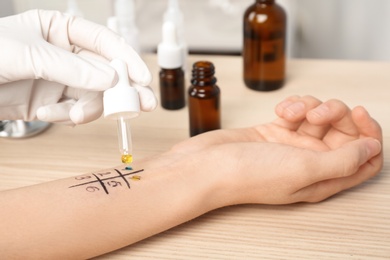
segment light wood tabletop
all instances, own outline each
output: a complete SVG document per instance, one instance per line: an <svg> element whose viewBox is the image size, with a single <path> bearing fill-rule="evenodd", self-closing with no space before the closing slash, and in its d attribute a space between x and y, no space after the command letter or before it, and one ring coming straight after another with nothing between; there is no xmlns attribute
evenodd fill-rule
<svg viewBox="0 0 390 260"><path fill-rule="evenodd" d="M364 105L383 128L385 161L382 173L363 184L316 204L304 203L278 206L262 205L244 205L227 207L210 212L194 220L122 249L97 258L102 259L390 259L390 152L388 144L390 140L390 63L382 62L319 60L288 60L287 79L283 89L271 92L256 92L245 87L242 78L242 57L212 56L190 56L186 73L188 87L191 63L200 60L208 60L214 63L222 100L222 128L244 127L271 121L275 118L274 107L281 100L291 95L312 95L322 100L334 98L341 99L350 106ZM120 156L117 145L116 122L102 118L89 124L72 127L53 125L40 135L25 139L0 139L0 190L16 188L112 167L120 164ZM169 111L158 107L154 112L144 113L132 121L134 160L159 153L166 150L176 143L189 137L187 107L177 111ZM158 69L155 54L144 54L144 59L153 73L152 87L159 96ZM115 225L115 223L101 223L105 225Z"/></svg>

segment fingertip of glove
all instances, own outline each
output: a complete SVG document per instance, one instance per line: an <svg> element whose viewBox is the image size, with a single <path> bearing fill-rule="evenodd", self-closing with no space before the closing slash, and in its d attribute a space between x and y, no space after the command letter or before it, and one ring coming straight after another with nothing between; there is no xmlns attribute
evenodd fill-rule
<svg viewBox="0 0 390 260"><path fill-rule="evenodd" d="M138 83L143 86L147 86L150 85L151 81L152 81L152 77L151 73L147 70L140 76L139 82Z"/></svg>
<svg viewBox="0 0 390 260"><path fill-rule="evenodd" d="M152 76L149 70L147 69L144 70L136 71L130 71L129 73L130 79L131 77L132 82L140 86L149 86L152 80Z"/></svg>
<svg viewBox="0 0 390 260"><path fill-rule="evenodd" d="M73 109L69 112L69 116L73 123L77 125L80 124L84 123L84 114L82 110L77 109Z"/></svg>
<svg viewBox="0 0 390 260"><path fill-rule="evenodd" d="M154 110L155 108L156 110L157 105L157 101L155 97L151 97L145 100L144 98L141 102L141 109L144 111L149 112Z"/></svg>
<svg viewBox="0 0 390 260"><path fill-rule="evenodd" d="M37 109L36 114L38 120L43 121L47 121L48 119L48 112L46 108L42 107L41 107Z"/></svg>
<svg viewBox="0 0 390 260"><path fill-rule="evenodd" d="M137 84L134 84L134 86L137 90L140 98L140 103L142 111L150 112L150 111L154 110L157 106L157 99L152 89L148 86L141 86Z"/></svg>

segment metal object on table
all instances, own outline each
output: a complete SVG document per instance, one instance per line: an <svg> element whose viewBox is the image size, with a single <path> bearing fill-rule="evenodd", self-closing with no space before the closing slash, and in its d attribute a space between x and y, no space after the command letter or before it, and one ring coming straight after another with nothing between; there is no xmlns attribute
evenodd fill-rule
<svg viewBox="0 0 390 260"><path fill-rule="evenodd" d="M31 137L40 133L46 130L51 124L47 122L37 121L26 122L22 120L2 120L4 121L0 121L0 137L9 138L26 138Z"/></svg>

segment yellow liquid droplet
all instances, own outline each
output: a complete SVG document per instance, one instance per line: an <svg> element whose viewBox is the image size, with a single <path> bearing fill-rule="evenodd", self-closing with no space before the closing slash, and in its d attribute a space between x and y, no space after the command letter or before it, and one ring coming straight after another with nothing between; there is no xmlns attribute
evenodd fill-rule
<svg viewBox="0 0 390 260"><path fill-rule="evenodd" d="M132 155L127 154L123 154L121 157L121 159L122 163L127 164L131 164L133 162L133 158Z"/></svg>
<svg viewBox="0 0 390 260"><path fill-rule="evenodd" d="M131 177L132 180L137 181L141 180L141 176L135 175Z"/></svg>

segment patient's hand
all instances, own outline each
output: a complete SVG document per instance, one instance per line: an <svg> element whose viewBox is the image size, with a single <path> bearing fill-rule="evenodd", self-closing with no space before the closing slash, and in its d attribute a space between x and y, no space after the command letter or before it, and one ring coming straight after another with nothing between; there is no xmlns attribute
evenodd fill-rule
<svg viewBox="0 0 390 260"><path fill-rule="evenodd" d="M367 112L363 107L357 107L351 110L343 102L336 100L330 100L324 103L310 96L300 97L294 96L285 100L276 106L275 111L279 117L271 123L243 129L213 131L192 138L176 145L167 155L183 167L188 167L210 172L210 176L216 176L221 179L221 200L225 200L225 204L246 203L257 203L278 204L291 203L301 201L317 202L329 197L340 191L356 186L379 172L383 163L383 156L381 150L382 135L380 126Z"/></svg>

